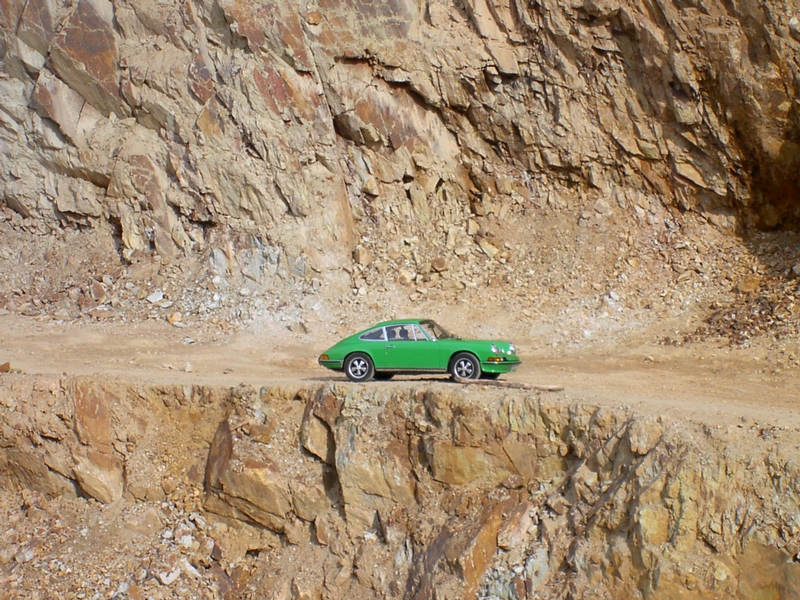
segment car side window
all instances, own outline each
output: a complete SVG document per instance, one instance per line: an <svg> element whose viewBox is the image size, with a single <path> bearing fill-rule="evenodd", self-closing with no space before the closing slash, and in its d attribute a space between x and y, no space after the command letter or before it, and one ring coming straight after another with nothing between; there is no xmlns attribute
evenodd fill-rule
<svg viewBox="0 0 800 600"><path fill-rule="evenodd" d="M428 340L424 333L422 329L419 325L414 324L412 328L413 333L416 341L428 341Z"/></svg>
<svg viewBox="0 0 800 600"><path fill-rule="evenodd" d="M410 336L408 326L404 325L394 325L396 326L387 327L388 339L391 341L414 341Z"/></svg>
<svg viewBox="0 0 800 600"><path fill-rule="evenodd" d="M361 340L376 341L382 341L386 340L383 327L380 327L369 331L361 335L360 338Z"/></svg>
<svg viewBox="0 0 800 600"><path fill-rule="evenodd" d="M418 326L423 330L426 335L427 339L431 341L436 341L437 339L435 333L435 331L431 328L430 324L425 323Z"/></svg>

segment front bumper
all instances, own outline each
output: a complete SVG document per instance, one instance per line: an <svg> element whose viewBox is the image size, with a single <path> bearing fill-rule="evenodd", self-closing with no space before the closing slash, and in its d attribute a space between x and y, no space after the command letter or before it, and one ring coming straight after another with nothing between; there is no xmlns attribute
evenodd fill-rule
<svg viewBox="0 0 800 600"><path fill-rule="evenodd" d="M493 356L488 359L481 362L481 368L482 372L491 373L508 373L514 371L522 362L516 357L505 358L507 357L497 357ZM501 360L489 360L492 359L496 359L498 358Z"/></svg>

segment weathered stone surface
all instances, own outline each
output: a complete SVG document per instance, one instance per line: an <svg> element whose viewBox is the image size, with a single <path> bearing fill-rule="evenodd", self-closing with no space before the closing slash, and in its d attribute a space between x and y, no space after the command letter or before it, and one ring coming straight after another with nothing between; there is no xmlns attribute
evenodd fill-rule
<svg viewBox="0 0 800 600"><path fill-rule="evenodd" d="M659 595L678 597L699 593L712 598L734 597L743 590L754 596L776 590L791 597L799 580L790 533L797 504L796 431L732 427L727 430L662 417L651 419L631 415L629 410L578 404L510 389L452 390L436 385L421 388L326 385L317 389L267 388L146 387L138 384L111 394L121 384L80 380L38 382L12 372L0 380L0 484L19 493L33 519L47 504L31 490L50 495L79 493L110 504L105 514L138 514L119 535L148 536L162 527L156 569L167 578L203 583L203 564L244 560L266 551L275 575L263 581L236 572L261 591L274 590L279 580L317 582L302 589L316 593L318 583L355 598L396 597L399 589L412 598L553 596L565 588L590 591L599 597ZM521 465L525 446L535 458L531 480L475 472L463 482L436 478L435 453L469 459L477 449ZM330 464L300 449L299 434L309 416L333 427L336 460ZM101 406L130 417L116 424L110 449L98 450L81 441L103 441ZM204 511L199 509L203 465L206 469ZM141 516L139 501L147 502L154 514ZM192 511L165 523L184 504ZM540 475L542 461L558 458ZM60 524L52 534L65 535Z"/></svg>
<svg viewBox="0 0 800 600"><path fill-rule="evenodd" d="M355 436L354 423L343 423L337 427L335 434L337 440L335 462L339 483L344 501L348 522L358 529L364 529L372 526L376 511L383 511L393 506L413 502L414 494L414 483L407 450L397 443L389 443L382 446L379 453L369 440L361 439L359 444L349 444L344 441Z"/></svg>
<svg viewBox="0 0 800 600"><path fill-rule="evenodd" d="M651 419L636 419L630 425L627 433L630 444L631 451L636 454L643 455L648 453L658 442L663 432L663 428L657 420Z"/></svg>
<svg viewBox="0 0 800 600"><path fill-rule="evenodd" d="M449 561L456 564L463 582L463 587L461 591L461 597L470 598L475 597L479 583L487 568L492 562L497 546L497 536L504 517L504 512L510 510L513 506L512 500L496 504L480 518L478 524L456 535L446 544L445 555Z"/></svg>
<svg viewBox="0 0 800 600"><path fill-rule="evenodd" d="M273 517L280 519L285 518L292 507L286 488L286 483L274 469L271 465L263 463L254 463L250 462L234 470L229 468L221 475L219 482L223 492L229 499L233 506L258 522L270 525L276 521Z"/></svg>
<svg viewBox="0 0 800 600"><path fill-rule="evenodd" d="M497 533L497 546L505 550L511 550L520 547L524 542L528 536L533 523L532 513L534 509L533 505L527 502L523 502L512 508L504 507L504 513L502 518L500 527Z"/></svg>
<svg viewBox="0 0 800 600"><path fill-rule="evenodd" d="M22 486L50 495L69 494L72 490L68 476L72 474L62 476L50 469L47 463L40 458L37 454L23 451L19 449L12 448L5 450L0 455L0 471L9 473Z"/></svg>
<svg viewBox="0 0 800 600"><path fill-rule="evenodd" d="M664 543L669 539L670 529L670 513L665 507L658 505L648 505L640 507L636 519L641 537L643 543L657 546Z"/></svg>
<svg viewBox="0 0 800 600"><path fill-rule="evenodd" d="M101 451L110 449L113 438L113 425L111 408L118 400L113 393L94 382L90 380L80 380L75 383L74 392L74 401L75 429L79 440L84 444Z"/></svg>
<svg viewBox="0 0 800 600"><path fill-rule="evenodd" d="M105 114L112 112L121 117L129 115L131 110L122 100L119 90L117 65L118 53L115 33L113 29L113 9L109 0L80 0L64 27L53 41L50 50L53 68L62 80L79 93L88 102Z"/></svg>
<svg viewBox="0 0 800 600"><path fill-rule="evenodd" d="M290 486L292 502L292 506L297 516L306 521L314 521L329 508L330 502L328 498L321 478L313 485L307 485L300 482L291 482Z"/></svg>
<svg viewBox="0 0 800 600"><path fill-rule="evenodd" d="M213 250L219 236L233 245L231 257L269 244L275 256L268 269L230 265L232 279L247 277L250 300L284 285L283 274L308 282L330 304L352 289L388 291L402 272L402 285L425 283L432 290L475 295L494 274L485 268L486 256L513 269L501 285L510 293L546 286L563 301L578 297L583 277L560 276L543 257L552 236L536 230L545 215L593 228L612 228L628 241L650 239L653 253L662 237L700 214L708 228L781 228L797 221L798 153L793 99L797 96L795 16L783 4L747 3L726 9L705 1L689 7L666 1L661 19L633 2L522 5L517 2L472 0L458 10L451 2L326 2L312 6L232 0L212 4L190 1L175 7L151 0L128 4L103 0L20 2L7 0L3 17L0 127L7 147L0 158L0 182L6 207L44 228L81 228L93 239L106 235L123 261L155 259L187 264ZM566 254L592 263L595 247L630 249L565 234ZM429 264L454 252L445 277L426 277ZM662 272L653 288L677 283Z"/></svg>
<svg viewBox="0 0 800 600"><path fill-rule="evenodd" d="M304 419L300 431L300 439L302 444L305 449L319 458L329 464L333 464L335 448L333 435L328 427L324 422L314 415L309 413Z"/></svg>
<svg viewBox="0 0 800 600"><path fill-rule="evenodd" d="M513 473L512 468L505 459L488 452L483 448L475 447L463 447L444 442L433 441L428 444L426 451L429 457L433 477L439 481L453 485L462 485L477 481L499 483Z"/></svg>
<svg viewBox="0 0 800 600"><path fill-rule="evenodd" d="M218 426L209 454L205 473L206 505L208 509L223 514L240 517L279 531L283 530L292 507L288 483L271 461L256 448L251 447L250 439L232 435L227 419Z"/></svg>
<svg viewBox="0 0 800 600"><path fill-rule="evenodd" d="M55 122L63 134L76 145L82 142L78 135L78 121L85 102L84 98L47 70L41 70L33 94L32 103L40 113Z"/></svg>
<svg viewBox="0 0 800 600"><path fill-rule="evenodd" d="M124 491L123 466L121 461L113 455L97 451L90 448L73 456L75 462L74 471L76 480L81 489L87 494L104 503L109 503L119 499Z"/></svg>

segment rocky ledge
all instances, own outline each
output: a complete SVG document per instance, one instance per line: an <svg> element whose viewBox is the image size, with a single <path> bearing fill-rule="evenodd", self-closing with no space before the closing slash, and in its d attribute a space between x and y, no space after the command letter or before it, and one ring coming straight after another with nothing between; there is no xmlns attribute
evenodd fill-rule
<svg viewBox="0 0 800 600"><path fill-rule="evenodd" d="M134 385L112 380L35 378L11 373L0 378L0 469L3 549L0 555L0 579L11 597L42 597L44 589L63 597L382 598L552 598L591 593L594 598L693 597L713 598L792 597L800 591L798 496L797 432L753 425L725 428L636 415L629 408L599 408L558 393L451 384L402 382L370 386L331 384L303 387L221 388Z"/></svg>

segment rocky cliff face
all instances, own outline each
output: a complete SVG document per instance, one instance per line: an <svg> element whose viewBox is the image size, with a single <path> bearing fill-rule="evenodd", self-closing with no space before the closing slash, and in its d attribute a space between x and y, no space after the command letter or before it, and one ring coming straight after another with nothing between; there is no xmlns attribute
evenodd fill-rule
<svg viewBox="0 0 800 600"><path fill-rule="evenodd" d="M800 591L798 497L797 432L748 426L724 428L634 415L627 409L600 408L547 393L431 384L416 388L405 384L376 388L337 384L311 388L144 387L91 379L38 379L12 374L2 379L0 446L4 547L0 556L0 577L13 597L32 597L43 587L61 597L86 592L135 598L200 597L213 589L224 598L562 598L794 598ZM105 504L75 499L77 493Z"/></svg>
<svg viewBox="0 0 800 600"><path fill-rule="evenodd" d="M76 229L110 241L102 248L126 264L155 256L165 263L211 257L211 274L230 275L263 290L281 276L306 283L306 292L323 287L335 297L348 290L385 289L396 283L455 290L490 282L510 290L560 286L548 272L570 270L597 255L598 243L582 242L576 224L616 235L611 245L633 258L692 221L722 229L790 227L798 222L800 159L800 27L791 2L615 1L428 0L267 2L235 0L168 2L4 0L0 11L1 177L5 220L29 234ZM577 256L573 266L557 264L546 232L560 214L565 254ZM52 253L41 267L58 280ZM110 267L82 267L98 280ZM500 272L497 282L484 275L489 263Z"/></svg>

